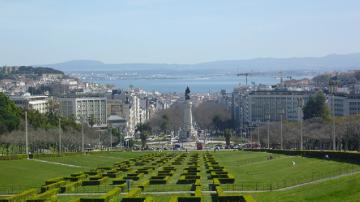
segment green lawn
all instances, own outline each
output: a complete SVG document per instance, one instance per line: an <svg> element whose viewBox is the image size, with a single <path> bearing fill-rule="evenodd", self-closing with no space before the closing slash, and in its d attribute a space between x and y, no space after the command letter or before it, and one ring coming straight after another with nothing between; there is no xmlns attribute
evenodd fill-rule
<svg viewBox="0 0 360 202"><path fill-rule="evenodd" d="M336 201L353 202L360 201L360 174L357 175L346 177L339 179L327 181L322 183L309 185L287 191L272 192L260 193L255 193L251 194L257 202L279 201L286 202L294 202L292 201L301 202L305 201L322 202L338 202Z"/></svg>
<svg viewBox="0 0 360 202"><path fill-rule="evenodd" d="M98 166L109 166L116 162L143 155L145 153L137 152L111 152L106 153L102 152L97 154L68 156L63 157L41 158L43 160L57 162L79 166L81 166L80 168L51 164L43 162L23 159L24 160L0 160L0 193L17 192L33 187L40 187L46 179L65 176L75 172L88 170L92 168L96 168Z"/></svg>
<svg viewBox="0 0 360 202"><path fill-rule="evenodd" d="M63 157L52 157L40 158L41 160L52 161L67 164L73 165L80 166L86 169L91 169L102 166L110 166L114 164L116 162L120 162L130 158L135 158L140 156L146 154L145 152L101 152L97 153L93 153L86 155L65 156Z"/></svg>
<svg viewBox="0 0 360 202"><path fill-rule="evenodd" d="M235 186L224 186L228 189L234 189L241 190L242 188L251 190L260 189L264 189L284 187L330 176L338 175L342 173L346 173L352 170L360 170L360 166L357 165L313 158L305 158L296 156L274 155L272 160L267 160L269 154L261 152L250 152L228 151L222 151L213 153L215 157L229 172L235 176ZM293 161L295 162L295 166L293 166Z"/></svg>
<svg viewBox="0 0 360 202"><path fill-rule="evenodd" d="M282 155L273 155L273 160L267 160L270 154L259 152L227 151L211 152L217 161L229 171L229 173L235 176L235 185L220 185L226 190L250 190L275 189L301 183L349 172L351 170L360 170L360 166L358 165L337 162L333 161ZM40 160L73 165L80 167L72 167L30 160L8 160L0 161L0 193L17 192L24 190L30 187L40 187L46 179L57 177L66 176L72 173L87 170L101 166L111 166L116 162L120 162L130 158L135 158L143 155L150 154L147 152L101 152L85 155L81 154L77 155L61 157L49 157L40 159ZM339 179L304 186L286 191L276 191L250 194L259 202L267 201L356 201L360 196L360 174L349 177L343 177ZM190 155L188 155L184 161L183 165L176 165L177 171L171 178L167 185L150 185L145 188L144 192L169 191L189 191L192 185L177 185L176 183L187 164ZM75 192L93 192L95 193L106 192L114 188L110 186L111 180L100 186L79 187ZM202 154L204 152L198 152L201 154L199 158L200 172L203 191L208 190L208 186L211 181L207 179L207 175ZM169 201L171 195L153 195L157 202ZM77 198L80 196L60 196L58 201L67 201L73 198ZM142 181L154 175L161 166L143 177L140 181ZM203 201L211 201L209 193L207 194ZM176 194L189 196L191 194ZM162 166L170 165L169 162ZM297 164L293 167L293 161Z"/></svg>

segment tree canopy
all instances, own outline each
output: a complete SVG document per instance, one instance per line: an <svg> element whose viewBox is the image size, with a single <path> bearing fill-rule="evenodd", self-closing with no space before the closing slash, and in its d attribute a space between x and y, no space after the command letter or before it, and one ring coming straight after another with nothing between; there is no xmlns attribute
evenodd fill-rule
<svg viewBox="0 0 360 202"><path fill-rule="evenodd" d="M4 94L0 92L0 134L7 132L10 132L18 128L20 123L21 110Z"/></svg>
<svg viewBox="0 0 360 202"><path fill-rule="evenodd" d="M324 120L329 120L330 118L330 111L328 106L326 102L326 98L323 92L318 92L314 95L310 96L309 100L306 104L303 109L304 116L304 120L314 118L321 118Z"/></svg>

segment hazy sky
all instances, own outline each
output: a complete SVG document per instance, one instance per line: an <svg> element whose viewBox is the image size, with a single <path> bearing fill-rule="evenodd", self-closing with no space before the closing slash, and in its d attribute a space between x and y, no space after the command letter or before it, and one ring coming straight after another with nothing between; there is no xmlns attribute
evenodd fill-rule
<svg viewBox="0 0 360 202"><path fill-rule="evenodd" d="M284 57L321 56L333 53L345 53L360 52L360 0L354 0L175 0L0 0L0 65L9 65L22 64L26 65L54 63L77 59L87 59L100 60L106 63L146 62L177 63L193 63L217 60L234 59L245 59L259 57Z"/></svg>

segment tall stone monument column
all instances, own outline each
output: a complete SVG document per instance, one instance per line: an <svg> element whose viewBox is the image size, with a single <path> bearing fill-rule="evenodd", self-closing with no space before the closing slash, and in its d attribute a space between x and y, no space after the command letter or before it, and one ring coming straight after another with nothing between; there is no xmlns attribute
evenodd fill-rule
<svg viewBox="0 0 360 202"><path fill-rule="evenodd" d="M190 99L190 90L188 86L185 91L185 95L184 112L184 117L183 128L183 132L187 139L188 138L193 138L194 141L196 138L196 133L193 127L192 116L192 103Z"/></svg>

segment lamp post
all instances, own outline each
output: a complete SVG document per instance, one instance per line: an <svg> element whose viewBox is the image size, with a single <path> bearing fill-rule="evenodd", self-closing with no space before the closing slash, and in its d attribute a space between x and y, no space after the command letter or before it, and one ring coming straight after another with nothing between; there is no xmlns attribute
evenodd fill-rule
<svg viewBox="0 0 360 202"><path fill-rule="evenodd" d="M61 154L62 150L61 151L62 145L62 138L61 123L61 119L59 115L58 124L58 128L59 132L58 130L59 134L59 149L58 147L59 156Z"/></svg>
<svg viewBox="0 0 360 202"><path fill-rule="evenodd" d="M300 132L299 130L300 136L300 150L303 150L303 115L302 110L304 102L303 104L303 99L304 98L300 97L296 100L298 100L298 116L300 124L300 130L299 128Z"/></svg>
<svg viewBox="0 0 360 202"><path fill-rule="evenodd" d="M336 150L336 133L335 116L335 90L337 83L335 80L330 80L329 82L330 92L332 95L331 112L332 110L332 144L333 150Z"/></svg>
<svg viewBox="0 0 360 202"><path fill-rule="evenodd" d="M86 152L84 150L84 119L82 115L81 122L81 128L82 138L81 149L82 153Z"/></svg>
<svg viewBox="0 0 360 202"><path fill-rule="evenodd" d="M28 140L28 121L27 114L27 110L25 110L25 141L26 153L27 159L29 159L29 155Z"/></svg>
<svg viewBox="0 0 360 202"><path fill-rule="evenodd" d="M110 135L110 152L112 149L112 129L110 125L110 131L109 129Z"/></svg>
<svg viewBox="0 0 360 202"><path fill-rule="evenodd" d="M333 144L333 150L336 150L336 130L335 126L336 128L335 121L335 107L334 92L332 95L332 109L333 107L332 112L332 129L333 141L332 146Z"/></svg>
<svg viewBox="0 0 360 202"><path fill-rule="evenodd" d="M284 110L282 109L280 113L280 142L281 150L283 150L283 120Z"/></svg>
<svg viewBox="0 0 360 202"><path fill-rule="evenodd" d="M270 113L268 114L267 127L267 149L270 149Z"/></svg>
<svg viewBox="0 0 360 202"><path fill-rule="evenodd" d="M260 122L258 119L257 133L258 146L259 145L260 145ZM262 146L260 146L260 147L261 147Z"/></svg>

